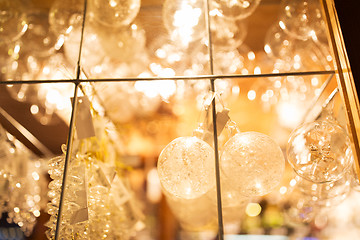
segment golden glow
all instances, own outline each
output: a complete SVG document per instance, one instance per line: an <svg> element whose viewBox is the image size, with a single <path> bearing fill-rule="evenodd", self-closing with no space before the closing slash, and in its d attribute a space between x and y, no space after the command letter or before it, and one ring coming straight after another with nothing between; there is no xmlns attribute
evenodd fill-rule
<svg viewBox="0 0 360 240"><path fill-rule="evenodd" d="M139 29L138 28L136 24L132 24L131 27L131 29L135 30Z"/></svg>
<svg viewBox="0 0 360 240"><path fill-rule="evenodd" d="M294 179L293 178L290 182L290 186L294 187L295 186L297 181Z"/></svg>
<svg viewBox="0 0 360 240"><path fill-rule="evenodd" d="M296 127L300 122L303 116L305 109L301 109L298 105L299 103L292 101L283 101L278 103L277 108L277 112L279 117L279 121L281 125L292 128L292 127Z"/></svg>
<svg viewBox="0 0 360 240"><path fill-rule="evenodd" d="M282 186L279 191L280 193L280 194L284 195L287 191L287 188L284 186Z"/></svg>
<svg viewBox="0 0 360 240"><path fill-rule="evenodd" d="M39 217L40 215L40 211L39 210L35 210L33 213L35 217Z"/></svg>
<svg viewBox="0 0 360 240"><path fill-rule="evenodd" d="M251 52L248 52L248 59L251 60L255 60L255 53L253 51L249 51Z"/></svg>
<svg viewBox="0 0 360 240"><path fill-rule="evenodd" d="M258 66L257 65L254 69L254 74L261 74L261 68Z"/></svg>
<svg viewBox="0 0 360 240"><path fill-rule="evenodd" d="M279 24L280 28L284 30L286 27L284 23L285 22L279 21Z"/></svg>
<svg viewBox="0 0 360 240"><path fill-rule="evenodd" d="M199 20L202 13L202 10L199 8L194 8L188 5L184 2L180 8L175 12L174 17L173 25L177 28L174 32L175 33L172 34L181 36L181 41L182 39L183 44L187 44L192 41L192 37L195 32L194 31L194 27L198 25L199 24Z"/></svg>
<svg viewBox="0 0 360 240"><path fill-rule="evenodd" d="M264 49L264 51L268 54L270 54L272 52L271 47L267 44L265 44Z"/></svg>
<svg viewBox="0 0 360 240"><path fill-rule="evenodd" d="M317 77L313 77L311 80L311 85L314 86L318 86L319 82L319 79Z"/></svg>
<svg viewBox="0 0 360 240"><path fill-rule="evenodd" d="M38 181L40 178L39 174L37 172L33 172L32 175L33 179L36 181Z"/></svg>
<svg viewBox="0 0 360 240"><path fill-rule="evenodd" d="M117 6L117 2L114 0L110 0L109 3L110 6L112 7L116 7Z"/></svg>
<svg viewBox="0 0 360 240"><path fill-rule="evenodd" d="M159 80L157 81L137 81L135 84L135 89L140 92L144 93L147 97L152 98L156 98L154 97L160 96L165 100L169 99L176 91L176 86L175 81L171 80ZM164 70L164 74L166 75L166 70Z"/></svg>
<svg viewBox="0 0 360 240"><path fill-rule="evenodd" d="M55 45L55 50L60 50L60 49L63 45L65 41L65 37L64 35L60 35Z"/></svg>
<svg viewBox="0 0 360 240"><path fill-rule="evenodd" d="M36 202L40 202L41 198L40 195L35 195L34 198L35 203Z"/></svg>
<svg viewBox="0 0 360 240"><path fill-rule="evenodd" d="M15 149L11 147L10 149L9 147L9 152L13 154L14 152L15 154ZM5 174L4 173L4 175L5 175Z"/></svg>
<svg viewBox="0 0 360 240"><path fill-rule="evenodd" d="M262 208L261 207L258 203L250 203L246 206L246 210L245 211L248 216L253 217L258 216L261 212Z"/></svg>
<svg viewBox="0 0 360 240"><path fill-rule="evenodd" d="M248 99L252 101L255 100L256 96L256 92L254 90L250 90L247 95Z"/></svg>
<svg viewBox="0 0 360 240"><path fill-rule="evenodd" d="M39 111L39 107L36 105L32 105L30 108L30 112L34 115L38 113Z"/></svg>
<svg viewBox="0 0 360 240"><path fill-rule="evenodd" d="M14 54L18 54L20 51L20 46L18 43L14 48Z"/></svg>

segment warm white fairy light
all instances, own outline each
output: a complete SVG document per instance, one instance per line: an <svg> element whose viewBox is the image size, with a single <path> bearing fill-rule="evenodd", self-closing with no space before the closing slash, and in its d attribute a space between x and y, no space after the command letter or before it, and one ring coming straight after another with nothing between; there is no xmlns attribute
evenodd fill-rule
<svg viewBox="0 0 360 240"><path fill-rule="evenodd" d="M247 55L248 59L252 61L255 60L255 53L253 51L249 51Z"/></svg>
<svg viewBox="0 0 360 240"><path fill-rule="evenodd" d="M264 47L264 51L268 54L270 54L272 52L271 47L267 44L265 44Z"/></svg>
<svg viewBox="0 0 360 240"><path fill-rule="evenodd" d="M249 92L248 90L247 96L250 101L251 101L255 100L256 96L256 92L254 90L250 90Z"/></svg>
<svg viewBox="0 0 360 240"><path fill-rule="evenodd" d="M257 203L250 203L246 206L246 210L245 210L247 215L251 217L255 217L259 215L260 214L262 210L261 206Z"/></svg>

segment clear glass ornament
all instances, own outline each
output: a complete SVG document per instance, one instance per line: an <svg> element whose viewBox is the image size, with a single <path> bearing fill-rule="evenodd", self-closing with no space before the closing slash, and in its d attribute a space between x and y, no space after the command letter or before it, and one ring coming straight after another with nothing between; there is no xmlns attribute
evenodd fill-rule
<svg viewBox="0 0 360 240"><path fill-rule="evenodd" d="M50 178L54 179L49 184L49 190L48 194L50 201L47 206L47 213L51 216L46 225L49 229L46 234L49 239L53 239L55 235L56 226L60 200L60 195L62 190L65 191L63 201L63 208L60 227L59 231L59 235L61 238L68 239L74 238L75 234L80 239L88 239L83 236L87 234L87 232L83 225L88 224L87 211L86 207L87 205L85 179L85 164L77 159L73 158L69 161L69 167L67 185L62 189L63 171L65 160L65 155L59 156L48 161Z"/></svg>
<svg viewBox="0 0 360 240"><path fill-rule="evenodd" d="M212 42L214 46L217 50L228 51L234 50L238 48L244 41L247 35L247 27L244 21L237 21L233 19L229 19L224 17L217 9L210 11L211 21L211 26Z"/></svg>
<svg viewBox="0 0 360 240"><path fill-rule="evenodd" d="M205 12L205 1L201 0L166 0L164 3L162 12L164 24L171 38L177 45L187 47L190 43L199 39L205 36L206 31Z"/></svg>
<svg viewBox="0 0 360 240"><path fill-rule="evenodd" d="M27 15L28 29L24 35L20 40L24 43L23 48L31 55L39 57L47 57L55 51L55 45L57 41L57 36L50 30L50 26L48 20L48 12L41 10L31 10Z"/></svg>
<svg viewBox="0 0 360 240"><path fill-rule="evenodd" d="M106 205L108 205L109 189L103 186L94 186L89 189L89 201L88 199L89 208L90 228L90 233L89 231L90 238L97 239L106 239L108 236L109 231L110 233L110 228L111 224L109 219L111 214L109 210L110 209L106 209Z"/></svg>
<svg viewBox="0 0 360 240"><path fill-rule="evenodd" d="M287 157L288 161L296 173L300 176L315 183L333 182L343 177L352 165L353 157L349 138L344 129L340 127L337 123L333 121L320 120L303 124L293 131L288 142L287 149Z"/></svg>
<svg viewBox="0 0 360 240"><path fill-rule="evenodd" d="M165 194L167 203L183 229L188 232L194 232L205 231L216 232L217 224L216 220L217 216L216 205L213 200L216 198L215 191L215 177L213 157L213 151L209 144L196 137L181 137L172 141L164 148L159 157L158 164L158 169L159 177L163 192ZM197 130L198 135L202 135Z"/></svg>
<svg viewBox="0 0 360 240"><path fill-rule="evenodd" d="M81 25L84 8L84 0L55 0L52 4L49 13L49 22L51 29L57 36L69 34L73 29L73 28Z"/></svg>
<svg viewBox="0 0 360 240"><path fill-rule="evenodd" d="M270 137L264 134L256 132L244 132L234 135L225 145L221 157L220 165L221 167L221 179L224 185L231 186L245 196L259 196L264 195L272 191L280 182L284 173L285 167L285 162L283 154L277 143Z"/></svg>
<svg viewBox="0 0 360 240"><path fill-rule="evenodd" d="M211 146L202 140L196 137L179 137L172 141L164 148L159 156L157 168L161 184L165 191L176 197L186 199L193 199L201 196L206 193L215 186L214 154Z"/></svg>
<svg viewBox="0 0 360 240"><path fill-rule="evenodd" d="M28 27L26 20L26 15L21 1L17 0L5 1L5 0L0 2L0 8L1 12L0 19L0 43L7 43L15 41L19 39L26 31Z"/></svg>
<svg viewBox="0 0 360 240"><path fill-rule="evenodd" d="M96 28L90 24L85 27L84 31L84 35L82 51L81 60L82 67L86 70L96 66L105 58L105 55L103 47L100 41L99 35ZM74 66L76 66L78 60L81 35L81 25L72 28L72 31L68 35L64 43L64 54L70 63Z"/></svg>
<svg viewBox="0 0 360 240"><path fill-rule="evenodd" d="M115 61L130 62L136 58L138 58L139 53L145 52L145 45L146 39L145 32L140 25L134 23L129 26L123 27L119 29L108 27L106 28L97 26L96 31L98 35L100 43L106 55ZM93 46L90 42L89 49Z"/></svg>
<svg viewBox="0 0 360 240"><path fill-rule="evenodd" d="M139 0L107 0L103 1L99 0L90 0L89 3L89 9L92 16L94 20L108 27L121 27L128 26L134 20L138 13L140 9L141 1Z"/></svg>
<svg viewBox="0 0 360 240"><path fill-rule="evenodd" d="M113 145L113 138L108 135L109 125L107 119L94 113L94 123L96 130L96 137L88 138L75 143L74 149L77 149L68 162L68 168L66 186L62 187L62 182L65 159L66 145L63 146L64 155L54 158L49 161L49 172L50 176L53 180L49 183L49 190L48 194L50 201L47 206L47 211L51 215L49 220L45 226L49 228L46 233L48 239L54 239L58 219L57 215L59 210L60 197L61 191L64 191L63 204L63 208L59 230L59 239L122 239L126 240L133 236L135 232L141 230L143 216L139 207L135 203L135 197L130 188L123 177L118 175L115 166L115 161L118 161L118 156L117 147Z"/></svg>
<svg viewBox="0 0 360 240"><path fill-rule="evenodd" d="M194 47L182 48L176 45L167 35L161 35L156 38L152 40L146 48L148 52L151 61L150 65L156 64L157 66L161 65L162 69L166 69L171 68L175 73L175 75L184 75L184 71L188 68L190 68L191 57L194 51L193 48ZM154 70L154 74L156 74Z"/></svg>
<svg viewBox="0 0 360 240"><path fill-rule="evenodd" d="M305 40L316 36L317 32L322 32L326 27L325 21L323 19L321 11L321 6L319 1L303 0L294 1L290 0L285 0L282 2L283 12L280 16L279 24L282 29L291 35L296 38Z"/></svg>
<svg viewBox="0 0 360 240"><path fill-rule="evenodd" d="M241 20L239 19L244 19L248 17L255 11L259 4L260 4L261 0L236 0L232 1L226 0L213 0L212 3L213 4L212 8L216 8L217 9L227 18Z"/></svg>
<svg viewBox="0 0 360 240"><path fill-rule="evenodd" d="M281 59L286 62L287 61L291 61L291 56L289 56L289 53L291 53L294 47L293 45L298 41L300 41L301 40L296 40L292 37L287 34L284 30L280 28L278 24L275 24L270 27L266 34L264 42L265 42L264 49L265 51L270 57L275 58Z"/></svg>
<svg viewBox="0 0 360 240"><path fill-rule="evenodd" d="M264 50L269 57L280 62L274 64L276 70L281 72L315 70L319 69L328 70L332 70L332 57L327 43L320 41L317 37L306 39L299 39L289 34L277 24L275 24L266 32Z"/></svg>

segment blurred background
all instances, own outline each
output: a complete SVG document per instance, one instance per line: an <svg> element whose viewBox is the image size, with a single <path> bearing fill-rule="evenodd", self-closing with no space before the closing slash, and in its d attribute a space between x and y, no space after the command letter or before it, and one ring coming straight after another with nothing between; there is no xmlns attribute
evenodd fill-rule
<svg viewBox="0 0 360 240"><path fill-rule="evenodd" d="M74 96L75 84L66 80L75 79L83 24L84 0L1 0L0 5L0 71L1 175L0 209L3 215L0 228L0 239L54 239L61 192L65 190L59 239L215 239L218 233L214 181L201 178L203 171L212 171L203 161L212 161L212 130L210 102L215 98L219 123L224 129L218 132L220 159L224 163L228 152L230 167L222 164L223 190L223 206L224 228L227 238L254 235L284 239L354 239L359 235L360 220L355 205L358 194L358 182L353 171L353 159L347 132L344 106L338 93L332 53L327 40L327 28L320 2L305 0L288 1L272 0L211 0L209 6L202 0L125 0L88 0L81 54L80 85L77 93L76 131L70 155L67 186L61 186L72 109L71 100ZM236 169L237 150L227 145L237 132L257 132L269 136L271 140L253 140L264 148L242 150L249 154L253 151L262 153L253 159L255 167L263 164L268 167L259 172L249 165L227 176L226 167ZM169 155L159 158L160 154L175 138L197 136L202 146L200 154L185 143L175 144ZM178 154L187 154L190 164L171 165L157 173L158 159L175 159ZM195 195L180 195L186 181L181 175L184 168L191 184L198 182L193 190ZM242 187L251 185L251 180L267 181L256 194ZM211 93L209 75L214 75L215 93ZM282 155L276 158L272 150L278 147Z"/></svg>

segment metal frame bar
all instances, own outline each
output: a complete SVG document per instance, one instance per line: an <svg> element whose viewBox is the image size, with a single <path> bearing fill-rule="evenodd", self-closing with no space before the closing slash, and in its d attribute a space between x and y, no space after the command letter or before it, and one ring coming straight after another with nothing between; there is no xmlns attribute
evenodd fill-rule
<svg viewBox="0 0 360 240"><path fill-rule="evenodd" d="M63 177L62 181L60 197L58 213L56 225L55 236L55 240L58 240L60 236L60 229L62 217L63 205L64 205L65 189L67 182L68 167L70 160L72 150L73 136L75 120L75 116L77 108L77 93L79 84L76 84L75 87L74 92L74 96L72 104L72 109L70 122L69 126L69 130L67 144L65 159L63 173Z"/></svg>
<svg viewBox="0 0 360 240"><path fill-rule="evenodd" d="M84 32L86 19L87 5L87 0L85 0L84 3L83 18L79 48L76 77L74 93L72 104L72 109L69 127L69 130L67 143L67 147L64 165L63 174L60 197L59 205L58 214L56 225L55 236L55 240L58 240L60 236L61 224L63 207L64 203L65 192L66 188L68 171L68 167L72 153L73 135L75 123L78 101L78 91L80 83L81 65L80 66L81 61L81 57L83 42Z"/></svg>
<svg viewBox="0 0 360 240"><path fill-rule="evenodd" d="M20 80L4 81L0 81L0 85L2 84L6 85L25 84L41 84L58 83L95 82L117 82L140 81L168 80L203 80L216 79L231 79L236 78L240 79L257 78L285 77L288 76L300 76L321 75L336 74L335 70L330 70L328 71L305 71L299 72L277 73L252 74L244 75L240 74L222 75L208 75L186 76L164 77L133 78L113 78L91 79L66 79L34 80Z"/></svg>
<svg viewBox="0 0 360 240"><path fill-rule="evenodd" d="M358 178L359 180L360 178L360 107L355 84L345 46L341 31L341 27L338 19L336 9L334 4L334 0L321 0L324 16L325 16L328 29L328 36L334 55L337 71L337 80L340 93L345 106L349 133L352 140L352 149L354 157L355 166Z"/></svg>
<svg viewBox="0 0 360 240"><path fill-rule="evenodd" d="M212 110L213 139L214 145L215 168L216 190L217 202L218 224L218 240L224 240L224 227L223 223L222 204L221 184L220 173L220 164L219 153L217 128L216 107L216 100L214 96L211 104ZM206 6L205 10L206 12L205 16L207 25L208 43L209 42L208 46L209 56L210 72L212 76L214 74L214 70L213 61L214 63L213 54L213 49L211 29L211 25L210 10L211 8L210 4L210 0L206 0ZM210 91L214 93L216 92L215 85L215 78L210 78Z"/></svg>

